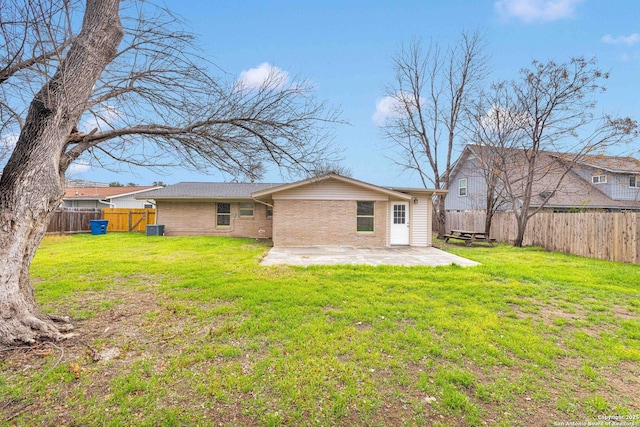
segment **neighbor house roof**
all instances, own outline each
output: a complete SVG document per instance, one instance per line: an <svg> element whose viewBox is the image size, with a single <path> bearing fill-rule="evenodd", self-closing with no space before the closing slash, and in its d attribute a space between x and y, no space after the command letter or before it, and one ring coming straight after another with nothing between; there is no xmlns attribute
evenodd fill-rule
<svg viewBox="0 0 640 427"><path fill-rule="evenodd" d="M281 185L278 183L232 183L210 182L182 182L173 185L140 194L136 198L161 200L162 199L251 199L254 192Z"/></svg>
<svg viewBox="0 0 640 427"><path fill-rule="evenodd" d="M155 186L138 186L134 187L69 187L65 188L64 200L100 200L117 198L131 195L158 188L162 188Z"/></svg>
<svg viewBox="0 0 640 427"><path fill-rule="evenodd" d="M578 163L615 173L630 174L640 174L640 160L630 157L596 155L595 155L588 155L576 163Z"/></svg>
<svg viewBox="0 0 640 427"><path fill-rule="evenodd" d="M582 178L573 171L569 171L565 176L557 189L549 196L544 193L548 191L548 183L559 180L560 169L550 173L543 179L538 180L534 183L533 190L533 195L531 202L531 206L540 206L548 197L548 200L545 206L552 208L556 207L593 208L630 208L637 207L637 203L633 201L619 200L613 200L597 187Z"/></svg>

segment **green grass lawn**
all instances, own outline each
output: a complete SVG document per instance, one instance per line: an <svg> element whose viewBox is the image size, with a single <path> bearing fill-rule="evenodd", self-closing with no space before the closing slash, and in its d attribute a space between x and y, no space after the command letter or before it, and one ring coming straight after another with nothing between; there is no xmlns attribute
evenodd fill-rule
<svg viewBox="0 0 640 427"><path fill-rule="evenodd" d="M268 248L249 240L207 237L149 237L139 234L110 233L102 236L47 237L38 251L31 270L37 298L46 311L73 317L79 336L60 343L2 352L0 359L0 408L3 423L11 425L268 425L427 425L549 425L573 422L597 422L605 417L621 416L640 424L640 267L546 252L536 248L444 246L447 250L482 263L480 267L370 267L364 266L262 267L257 264Z"/></svg>

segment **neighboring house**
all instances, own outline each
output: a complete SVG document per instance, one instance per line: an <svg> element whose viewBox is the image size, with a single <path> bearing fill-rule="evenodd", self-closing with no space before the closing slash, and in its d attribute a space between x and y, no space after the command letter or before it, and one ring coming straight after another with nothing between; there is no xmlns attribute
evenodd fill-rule
<svg viewBox="0 0 640 427"><path fill-rule="evenodd" d="M93 181L79 179L75 179L69 180L68 178L65 182L65 186L68 187L80 187L84 188L89 187L109 187L108 183L97 182Z"/></svg>
<svg viewBox="0 0 640 427"><path fill-rule="evenodd" d="M153 200L137 199L134 197L140 193L151 190L162 188L155 186L119 187L99 187L66 187L65 194L61 208L92 208L96 209L111 208L154 208Z"/></svg>
<svg viewBox="0 0 640 427"><path fill-rule="evenodd" d="M296 246L341 245L364 247L382 247L396 245L431 246L432 196L443 191L422 189L381 187L335 174L321 176L287 184L245 183L181 183L136 196L153 198L157 205L157 224L164 224L166 235L224 235L237 237L272 238L274 246Z"/></svg>
<svg viewBox="0 0 640 427"><path fill-rule="evenodd" d="M592 210L615 212L634 210L640 211L640 161L632 158L600 155L586 156L573 164L562 180L559 186L555 188L560 176L569 167L566 160L567 156L561 153L543 152L539 154L537 171L535 175L531 208L537 208L546 201L545 209L557 212ZM445 203L445 210L452 211L484 210L486 206L487 185L481 159L487 159L490 152L487 148L479 145L467 145L453 167L448 194ZM510 154L512 163L509 168L511 183L517 183L523 177L518 172L524 152L520 150L511 150ZM504 197L497 211L507 211L512 209L512 203Z"/></svg>

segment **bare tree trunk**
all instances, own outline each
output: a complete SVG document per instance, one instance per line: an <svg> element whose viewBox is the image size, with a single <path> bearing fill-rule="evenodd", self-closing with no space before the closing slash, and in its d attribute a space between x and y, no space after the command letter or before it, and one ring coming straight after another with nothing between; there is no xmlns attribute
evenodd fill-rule
<svg viewBox="0 0 640 427"><path fill-rule="evenodd" d="M0 252L3 262L0 266L0 343L8 345L18 342L30 342L43 338L57 340L62 337L59 328L64 331L69 329L69 325L56 326L51 322L54 319L38 310L29 276L29 268L36 250L44 235L51 215L61 200L63 186L53 167L53 162L48 162L48 170L32 167L35 159L47 154L47 151L34 152L24 154L28 156L22 173L14 173L8 166L5 170L0 187Z"/></svg>
<svg viewBox="0 0 640 427"><path fill-rule="evenodd" d="M15 148L4 170L0 183L0 288L0 344L8 345L39 340L58 340L65 336L61 333L70 329L71 325L63 319L43 314L37 306L29 276L29 269L36 250L45 234L47 225L53 212L63 199L64 171L72 159L62 157L72 130L77 125L95 84L105 67L114 57L123 34L119 16L119 0L87 0L82 30L51 80L44 85L31 104L25 123Z"/></svg>
<svg viewBox="0 0 640 427"><path fill-rule="evenodd" d="M525 215L518 217L516 217L517 227L517 233L516 238L514 242L515 247L523 247L524 236L528 222L528 217Z"/></svg>
<svg viewBox="0 0 640 427"><path fill-rule="evenodd" d="M445 199L446 195L437 195L435 202L435 216L436 226L438 233L438 238L443 238L446 233L447 235L446 228L446 222Z"/></svg>
<svg viewBox="0 0 640 427"><path fill-rule="evenodd" d="M494 210L489 206L489 203L487 203L487 209L484 211L486 212L485 219L484 231L487 237L489 237L491 229L492 223L492 219L494 214Z"/></svg>

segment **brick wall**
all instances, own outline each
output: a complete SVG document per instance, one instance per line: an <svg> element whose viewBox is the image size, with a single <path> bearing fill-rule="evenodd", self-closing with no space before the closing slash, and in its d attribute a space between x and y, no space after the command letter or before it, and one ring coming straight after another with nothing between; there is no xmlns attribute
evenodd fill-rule
<svg viewBox="0 0 640 427"><path fill-rule="evenodd" d="M239 217L239 202L230 202L231 214L231 226L221 227L216 226L216 202L178 201L180 202L157 200L157 219L156 223L165 225L165 235L217 235L235 237L264 238L270 238L272 234L272 220L266 218L266 206L259 203L254 203L254 217Z"/></svg>
<svg viewBox="0 0 640 427"><path fill-rule="evenodd" d="M274 231L273 238L274 246L300 246L323 245L370 246L378 247L387 245L387 202L375 201L375 220L374 233L357 233L356 228L356 218L357 202L353 200L334 201L330 200L295 200L279 199L274 201Z"/></svg>

